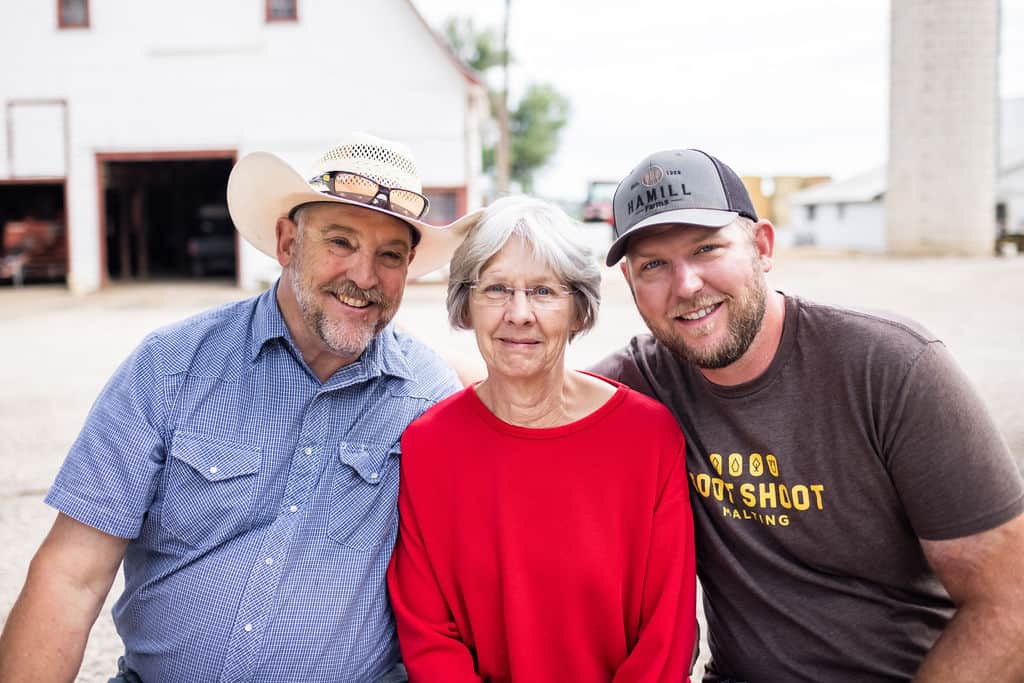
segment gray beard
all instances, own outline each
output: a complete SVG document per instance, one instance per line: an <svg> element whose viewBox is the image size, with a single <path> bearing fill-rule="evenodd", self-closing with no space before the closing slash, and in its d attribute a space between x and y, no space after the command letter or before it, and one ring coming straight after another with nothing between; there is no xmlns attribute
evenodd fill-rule
<svg viewBox="0 0 1024 683"><path fill-rule="evenodd" d="M289 273L290 283L304 321L308 328L314 330L323 344L334 353L344 357L359 357L377 334L390 322L392 307L383 304L379 320L374 326L355 326L330 319L319 306L315 295L304 287L300 277L301 263L297 261Z"/></svg>

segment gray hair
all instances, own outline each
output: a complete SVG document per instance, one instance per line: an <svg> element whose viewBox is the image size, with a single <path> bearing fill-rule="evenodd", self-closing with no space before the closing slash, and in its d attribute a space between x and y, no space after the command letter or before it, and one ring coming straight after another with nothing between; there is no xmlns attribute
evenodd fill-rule
<svg viewBox="0 0 1024 683"><path fill-rule="evenodd" d="M592 250L586 246L578 223L554 204L523 196L512 196L499 199L487 207L481 218L455 252L451 260L447 299L447 307L450 324L454 329L470 329L469 302L470 285L477 280L488 263L514 235L528 244L539 262L554 272L561 282L573 289L576 330L569 338L592 329L595 324L600 303L601 270Z"/></svg>

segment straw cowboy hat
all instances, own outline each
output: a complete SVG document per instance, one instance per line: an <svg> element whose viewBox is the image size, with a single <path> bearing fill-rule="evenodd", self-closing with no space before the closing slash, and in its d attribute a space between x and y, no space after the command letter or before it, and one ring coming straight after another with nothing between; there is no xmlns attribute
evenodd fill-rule
<svg viewBox="0 0 1024 683"><path fill-rule="evenodd" d="M304 204L315 202L347 204L390 215L410 225L414 232L415 256L409 267L408 278L416 278L447 264L452 254L482 212L473 212L446 226L435 226L421 221L430 204L422 194L422 184L410 151L403 145L362 133L354 133L347 136L320 157L307 178L280 158L267 152L254 152L243 157L231 171L227 188L227 201L232 221L242 236L261 252L276 258L276 221L282 217L291 217L295 209Z"/></svg>

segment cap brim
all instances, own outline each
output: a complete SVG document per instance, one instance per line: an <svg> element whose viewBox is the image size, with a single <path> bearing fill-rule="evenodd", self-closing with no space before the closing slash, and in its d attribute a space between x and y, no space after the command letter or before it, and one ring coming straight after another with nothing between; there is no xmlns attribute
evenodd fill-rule
<svg viewBox="0 0 1024 683"><path fill-rule="evenodd" d="M678 209L657 214L641 221L633 226L625 233L617 238L609 247L606 258L606 266L613 266L624 256L628 241L651 228L671 225L719 228L729 225L740 215L736 212L713 209Z"/></svg>
<svg viewBox="0 0 1024 683"><path fill-rule="evenodd" d="M417 230L421 236L408 272L408 279L418 278L445 265L468 231L479 220L482 210L472 212L448 225L436 226L378 207L317 192L285 161L268 152L254 152L241 159L232 170L227 183L227 202L231 218L237 230L251 244L265 254L276 259L276 223L279 218L288 216L295 207L308 203L319 202L345 204L391 216L408 224Z"/></svg>

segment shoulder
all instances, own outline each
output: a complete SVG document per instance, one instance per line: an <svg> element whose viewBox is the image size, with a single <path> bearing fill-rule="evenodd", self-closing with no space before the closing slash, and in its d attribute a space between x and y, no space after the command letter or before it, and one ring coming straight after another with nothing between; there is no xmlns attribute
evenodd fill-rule
<svg viewBox="0 0 1024 683"><path fill-rule="evenodd" d="M624 387L625 394L622 402L620 419L629 422L639 435L641 429L645 437L650 433L659 433L671 436L682 436L677 421L668 408L660 402L642 393L628 387Z"/></svg>
<svg viewBox="0 0 1024 683"><path fill-rule="evenodd" d="M891 312L851 308L826 304L793 297L797 312L800 318L801 333L805 325L811 327L809 331L821 334L828 334L837 330L863 338L908 344L919 347L935 341L939 341L937 337L918 322Z"/></svg>
<svg viewBox="0 0 1024 683"><path fill-rule="evenodd" d="M473 395L474 387L467 387L443 399L428 409L407 427L402 437L403 449L407 445L415 446L427 442L433 442L437 439L450 433L463 432L467 426L466 421L468 413L472 410L471 403L475 399Z"/></svg>
<svg viewBox="0 0 1024 683"><path fill-rule="evenodd" d="M456 374L444 359L432 348L410 335L396 331L392 325L380 333L385 336L383 340L392 350L400 356L407 370L408 379L403 384L402 392L412 396L437 401L450 395L462 387Z"/></svg>
<svg viewBox="0 0 1024 683"><path fill-rule="evenodd" d="M224 356L234 356L239 349L244 349L250 334L249 329L252 316L259 298L257 297L216 307L158 329L146 337L140 346L140 352L152 355L166 375L188 372L194 365L207 363L222 367Z"/></svg>
<svg viewBox="0 0 1024 683"><path fill-rule="evenodd" d="M608 412L608 418L617 428L625 433L639 438L641 434L645 443L667 440L667 444L672 447L683 438L677 422L669 409L659 401L631 388L627 385L610 378L598 376L616 387L616 392L610 400L614 408ZM597 373L586 373L593 375Z"/></svg>
<svg viewBox="0 0 1024 683"><path fill-rule="evenodd" d="M434 477L439 471L438 467L456 457L451 445L473 439L469 432L471 428L470 416L473 387L468 387L434 404L406 427L401 438L402 466L402 476L413 480L423 477Z"/></svg>
<svg viewBox="0 0 1024 683"><path fill-rule="evenodd" d="M797 341L804 349L817 348L843 358L860 358L870 362L896 363L902 365L912 364L929 348L942 344L938 337L916 321L888 312L855 309L831 305L794 298L797 321Z"/></svg>
<svg viewBox="0 0 1024 683"><path fill-rule="evenodd" d="M592 366L591 370L595 373L611 379L616 379L616 375L620 374L626 369L644 361L656 360L664 354L670 354L670 352L659 344L650 333L643 333L635 336L623 347L609 354Z"/></svg>
<svg viewBox="0 0 1024 683"><path fill-rule="evenodd" d="M656 397L655 378L665 374L658 369L664 370L669 367L678 368L680 364L670 351L656 341L652 335L646 333L635 336L622 348L610 354L589 368L590 372L623 384L648 396Z"/></svg>
<svg viewBox="0 0 1024 683"><path fill-rule="evenodd" d="M602 429L594 430L587 438L599 437L600 442L594 446L604 448L616 443L619 449L629 453L629 467L639 467L656 475L658 480L663 482L667 476L685 466L685 438L675 418L662 403L622 385L617 398L621 396L620 403L608 416L608 422Z"/></svg>

